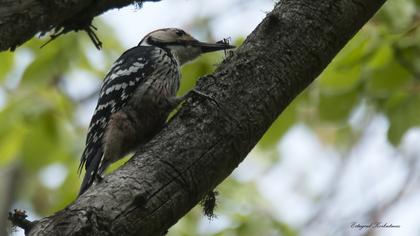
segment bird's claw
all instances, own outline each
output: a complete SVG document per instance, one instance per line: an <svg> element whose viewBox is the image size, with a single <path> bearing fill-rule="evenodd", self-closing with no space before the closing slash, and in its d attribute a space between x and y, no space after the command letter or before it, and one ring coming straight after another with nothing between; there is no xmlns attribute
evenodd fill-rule
<svg viewBox="0 0 420 236"><path fill-rule="evenodd" d="M104 177L97 173L95 176L95 179L97 183L99 183L103 181Z"/></svg>

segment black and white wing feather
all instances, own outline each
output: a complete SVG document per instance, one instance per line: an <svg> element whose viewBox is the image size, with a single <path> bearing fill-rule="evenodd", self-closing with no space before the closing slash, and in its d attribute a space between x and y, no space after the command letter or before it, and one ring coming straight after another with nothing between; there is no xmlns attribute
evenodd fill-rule
<svg viewBox="0 0 420 236"><path fill-rule="evenodd" d="M79 193L83 193L93 182L99 168L99 164L103 154L103 137L110 118L112 114L119 111L125 106L136 90L140 86L144 83L148 76L153 72L155 65L152 59L155 47L138 46L127 50L113 65L110 71L106 76L103 82L100 93L98 103L94 112L88 131L86 142L86 146L81 158L78 172L80 174L84 166L86 167L86 173Z"/></svg>

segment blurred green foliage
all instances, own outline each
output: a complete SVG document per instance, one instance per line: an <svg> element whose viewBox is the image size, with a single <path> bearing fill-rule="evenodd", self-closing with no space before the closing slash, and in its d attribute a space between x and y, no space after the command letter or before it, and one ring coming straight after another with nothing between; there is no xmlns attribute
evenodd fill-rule
<svg viewBox="0 0 420 236"><path fill-rule="evenodd" d="M96 99L95 94L99 88L99 83L112 63L124 50L107 25L97 22L104 45L103 51L96 51L86 35L70 33L55 40L43 48L39 48L45 40L33 39L13 52L0 52L0 168L5 171L13 163L19 165L20 175L16 182L19 187L14 204L29 205L39 215L49 215L75 200L80 180L76 174L79 158L83 149L87 122L80 122L80 112ZM388 137L391 144L398 145L406 131L420 124L420 0L387 1L380 12L353 38L312 85L292 102L266 133L257 148L264 151L270 156L261 162L276 162L280 160L275 147L290 127L302 122L312 129L322 141L338 149L349 150L357 140L359 131L350 127L349 120L355 110L363 104L369 106L371 113L385 115L389 121ZM203 232L198 225L209 224L202 215L199 208L195 208L168 233L181 236L196 235L297 235L297 231L277 219L256 188L254 181L240 182L234 178L229 178L218 188L221 193L216 214L228 219L229 224L215 232ZM191 88L199 77L212 72L216 64L221 61L223 54L209 54L184 67L182 71L184 79L180 91L181 95ZM73 89L78 87L79 80L72 77L75 72L85 72L90 76L81 79L96 84L86 95L74 97L67 83L73 83ZM67 170L63 180L56 186L49 185L45 179L47 167L58 164Z"/></svg>

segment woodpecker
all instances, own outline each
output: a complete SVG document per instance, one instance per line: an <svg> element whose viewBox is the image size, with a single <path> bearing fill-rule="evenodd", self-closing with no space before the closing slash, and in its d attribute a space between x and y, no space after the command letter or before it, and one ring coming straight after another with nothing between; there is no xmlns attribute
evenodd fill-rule
<svg viewBox="0 0 420 236"><path fill-rule="evenodd" d="M184 100L188 94L180 97L176 97L180 82L180 67L186 63L195 59L203 53L230 49L235 47L225 42L209 43L201 42L197 40L183 30L175 28L164 28L152 32L146 35L137 46L125 51L114 63L103 81L97 105L90 123L86 140L86 146L82 155L78 171L80 175L84 166L86 170L80 190L79 196L85 192L104 172L109 165L125 156L139 146L146 143L162 129L170 112Z"/></svg>

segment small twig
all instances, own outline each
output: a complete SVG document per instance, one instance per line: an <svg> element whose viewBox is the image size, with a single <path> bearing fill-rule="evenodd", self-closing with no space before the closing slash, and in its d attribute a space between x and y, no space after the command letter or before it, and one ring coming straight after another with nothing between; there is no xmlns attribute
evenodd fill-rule
<svg viewBox="0 0 420 236"><path fill-rule="evenodd" d="M367 216L368 216L371 222L380 222L380 220L384 215L391 207L396 205L397 203L401 201L404 196L406 195L409 190L410 185L413 181L414 178L417 173L416 171L416 167L418 162L417 156L413 156L409 155L408 157L409 157L406 164L407 166L407 173L403 183L402 182L401 187L391 199L384 203L380 206L374 208L367 212ZM374 228L369 228L369 231L366 232L366 235L371 235L369 234L373 232Z"/></svg>
<svg viewBox="0 0 420 236"><path fill-rule="evenodd" d="M40 46L40 48L42 48L48 44L52 41L56 39L58 37L63 34L65 34L65 33L63 30L58 33L54 33L56 34L51 35L49 40Z"/></svg>
<svg viewBox="0 0 420 236"><path fill-rule="evenodd" d="M14 212L9 212L9 216L8 218L11 222L13 226L16 226L21 228L24 229L25 233L25 235L28 235L33 226L36 224L36 221L30 221L26 219L27 217L26 211L14 209Z"/></svg>

